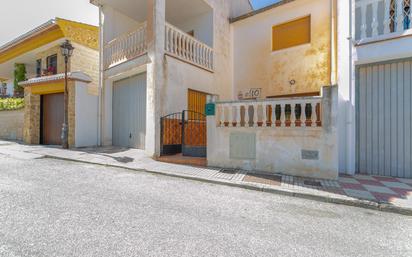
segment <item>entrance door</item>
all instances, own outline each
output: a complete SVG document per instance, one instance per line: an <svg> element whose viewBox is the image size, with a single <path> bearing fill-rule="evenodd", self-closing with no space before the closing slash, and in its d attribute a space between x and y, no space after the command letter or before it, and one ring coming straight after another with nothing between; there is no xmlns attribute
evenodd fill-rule
<svg viewBox="0 0 412 257"><path fill-rule="evenodd" d="M113 122L112 126L113 130L113 145L117 146L141 149L145 149L146 119L146 74L142 74L115 82L113 88Z"/></svg>
<svg viewBox="0 0 412 257"><path fill-rule="evenodd" d="M399 60L390 62L364 65L358 68L358 76L359 80L358 85L357 121L358 129L357 137L358 145L357 160L358 172L367 174L408 178L412 178L412 129L411 125L412 115L412 105L411 74L412 60Z"/></svg>
<svg viewBox="0 0 412 257"><path fill-rule="evenodd" d="M64 93L59 93L57 94L50 94L41 96L42 102L42 144L47 145L61 145L61 137L62 125L64 121Z"/></svg>

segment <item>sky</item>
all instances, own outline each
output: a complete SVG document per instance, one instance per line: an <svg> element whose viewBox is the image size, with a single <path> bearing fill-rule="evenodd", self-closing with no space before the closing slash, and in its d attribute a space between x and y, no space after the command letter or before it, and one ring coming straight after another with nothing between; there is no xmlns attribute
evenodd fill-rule
<svg viewBox="0 0 412 257"><path fill-rule="evenodd" d="M89 3L89 0L0 0L1 7L0 10L0 46L29 31L51 19L58 17L90 24L94 25L98 25L98 8ZM278 1L280 0L252 0L252 3L255 9L258 9Z"/></svg>

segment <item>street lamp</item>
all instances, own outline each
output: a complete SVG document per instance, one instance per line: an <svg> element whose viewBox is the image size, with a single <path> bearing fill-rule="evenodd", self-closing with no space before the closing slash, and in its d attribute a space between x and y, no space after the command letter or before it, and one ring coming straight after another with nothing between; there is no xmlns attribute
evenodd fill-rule
<svg viewBox="0 0 412 257"><path fill-rule="evenodd" d="M69 131L68 124L68 73L68 62L70 57L72 56L74 48L67 39L60 47L62 55L64 56L65 66L65 76L64 97L64 122L63 124L61 137L62 141L62 145L63 149L67 149L69 148L68 141L68 129Z"/></svg>

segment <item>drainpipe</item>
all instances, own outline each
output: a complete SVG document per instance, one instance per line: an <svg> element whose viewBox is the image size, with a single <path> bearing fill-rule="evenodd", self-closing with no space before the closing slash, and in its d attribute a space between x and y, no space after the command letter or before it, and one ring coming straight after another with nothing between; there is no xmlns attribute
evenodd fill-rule
<svg viewBox="0 0 412 257"><path fill-rule="evenodd" d="M337 29L336 4L336 0L330 0L330 9L331 25L330 46L330 84L333 85L337 83L337 39L336 37L337 33Z"/></svg>
<svg viewBox="0 0 412 257"><path fill-rule="evenodd" d="M103 99L103 86L104 80L103 71L104 73L103 64L103 43L104 39L103 35L103 24L102 9L102 5L99 5L99 74L98 95L98 116L97 137L97 146L101 146L102 144L102 123L103 103L102 105Z"/></svg>

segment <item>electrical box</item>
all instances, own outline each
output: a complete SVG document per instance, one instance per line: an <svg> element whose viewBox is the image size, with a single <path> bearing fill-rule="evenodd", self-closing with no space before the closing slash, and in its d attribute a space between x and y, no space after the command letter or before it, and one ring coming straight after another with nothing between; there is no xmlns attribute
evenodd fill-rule
<svg viewBox="0 0 412 257"><path fill-rule="evenodd" d="M215 103L207 103L205 108L205 112L206 116L214 116L215 114Z"/></svg>

